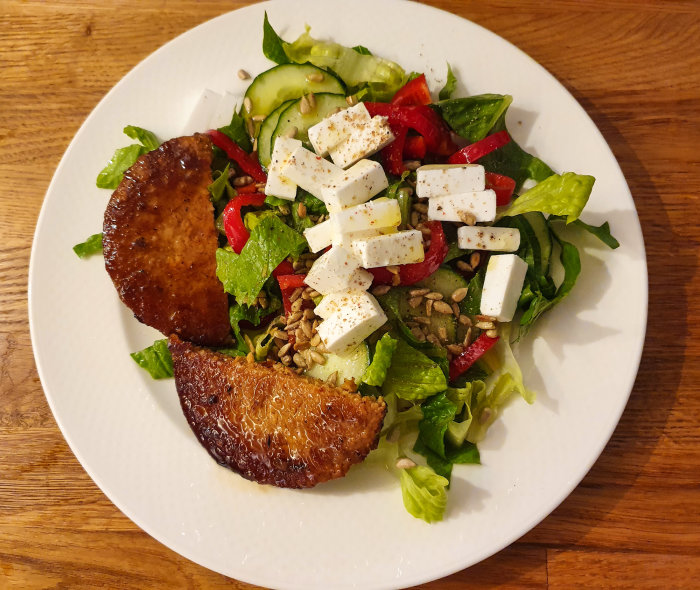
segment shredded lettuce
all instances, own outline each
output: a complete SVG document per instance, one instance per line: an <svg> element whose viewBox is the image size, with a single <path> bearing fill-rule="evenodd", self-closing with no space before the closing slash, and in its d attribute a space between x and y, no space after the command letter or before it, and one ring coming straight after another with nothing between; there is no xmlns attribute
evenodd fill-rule
<svg viewBox="0 0 700 590"><path fill-rule="evenodd" d="M439 95L439 100L441 101L449 99L452 95L456 89L457 85L457 79L455 76L449 63L447 63L447 78L444 87L440 90Z"/></svg>
<svg viewBox="0 0 700 590"><path fill-rule="evenodd" d="M393 355L399 342L393 338L386 332L377 343L372 361L367 368L362 378L362 382L372 386L381 387L386 379L387 372L392 361Z"/></svg>
<svg viewBox="0 0 700 590"><path fill-rule="evenodd" d="M89 237L83 242L73 246L73 250L78 257L82 258L86 258L92 255L102 253L103 249L103 236L102 232L97 234L94 234Z"/></svg>
<svg viewBox="0 0 700 590"><path fill-rule="evenodd" d="M500 217L508 216L512 217L524 213L537 211L547 214L566 216L568 224L578 218L586 204L591 193L595 179L591 176L567 172L563 174L553 174L524 193L510 204L506 210L501 213Z"/></svg>
<svg viewBox="0 0 700 590"><path fill-rule="evenodd" d="M225 168L217 174L215 172L215 177L212 183L207 187L210 194L210 199L214 204L218 203L227 192L230 187L228 176L230 165L228 162Z"/></svg>
<svg viewBox="0 0 700 590"><path fill-rule="evenodd" d="M133 165L140 156L159 147L159 141L153 133L142 128L130 125L125 127L123 131L127 136L140 142L139 144L134 144L116 150L107 166L97 175L96 184L98 188L114 189L118 187L126 170Z"/></svg>
<svg viewBox="0 0 700 590"><path fill-rule="evenodd" d="M402 340L398 340L382 389L384 394L394 393L399 399L414 400L423 399L431 395L445 390L447 386L447 380L439 364L431 359Z"/></svg>
<svg viewBox="0 0 700 590"><path fill-rule="evenodd" d="M285 224L276 215L264 217L252 230L249 238L240 254L221 248L216 251L217 276L224 286L225 291L235 296L239 304L251 305L274 269L286 258L291 255L296 257L303 252L307 245L303 236Z"/></svg>
<svg viewBox="0 0 700 590"><path fill-rule="evenodd" d="M406 83L406 75L404 69L394 62L374 56L368 52L360 51L331 42L322 41L312 38L307 27L305 32L296 40L292 43L281 42L286 56L295 63L311 63L316 66L332 71L344 81L351 91L356 88L366 87L370 89L371 95L375 100L388 100Z"/></svg>
<svg viewBox="0 0 700 590"><path fill-rule="evenodd" d="M407 511L415 517L430 523L442 520L447 502L447 494L446 489L449 483L447 479L437 474L429 467L419 465L408 469L403 469L400 474L402 494L404 505Z"/></svg>
<svg viewBox="0 0 700 590"><path fill-rule="evenodd" d="M155 341L152 345L140 351L134 352L130 356L138 365L149 373L153 379L161 379L173 377L173 369L172 358L167 345L167 339L161 339Z"/></svg>
<svg viewBox="0 0 700 590"><path fill-rule="evenodd" d="M484 355L483 360L493 371L486 380L483 388L479 388L474 391L472 402L471 411L473 418L466 436L467 441L477 443L483 440L490 425L494 422L502 407L516 392L529 404L534 403L535 393L525 387L521 370L513 354L510 342L511 323L504 323L499 326L501 334L497 343Z"/></svg>

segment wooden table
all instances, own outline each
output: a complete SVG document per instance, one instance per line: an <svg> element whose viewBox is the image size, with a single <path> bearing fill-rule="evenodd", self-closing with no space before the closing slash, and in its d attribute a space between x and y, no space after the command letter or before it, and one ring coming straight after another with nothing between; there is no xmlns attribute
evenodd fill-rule
<svg viewBox="0 0 700 590"><path fill-rule="evenodd" d="M650 286L648 333L641 367L630 402L610 443L583 483L543 523L505 550L478 565L422 588L700 588L700 328L700 275L697 268L700 245L700 4L696 1L613 0L487 1L434 0L430 3L477 22L513 42L546 67L574 94L598 125L618 159L635 198L647 246ZM55 424L36 373L28 330L26 280L33 231L46 189L59 159L85 117L114 83L160 45L197 24L247 3L183 0L130 2L81 0L51 2L0 0L0 588L251 588L188 562L142 532L110 503L80 467Z"/></svg>

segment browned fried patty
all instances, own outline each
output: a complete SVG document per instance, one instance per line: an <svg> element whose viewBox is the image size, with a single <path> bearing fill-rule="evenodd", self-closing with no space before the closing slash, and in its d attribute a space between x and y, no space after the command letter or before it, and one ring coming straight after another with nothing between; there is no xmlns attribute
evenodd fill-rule
<svg viewBox="0 0 700 590"><path fill-rule="evenodd" d="M212 181L211 167L212 155L211 142L205 134L168 140L157 149L142 156L127 170L121 183L110 199L104 218L103 243L106 268L123 302L131 309L138 320L168 335L175 333L187 340L206 345L222 345L231 340L227 297L216 275L215 252L218 244L213 208L207 188Z"/></svg>
<svg viewBox="0 0 700 590"><path fill-rule="evenodd" d="M185 416L198 439L218 463L229 467L247 479L280 487L303 488L344 476L353 464L361 462L377 444L386 409L385 401L362 396L295 373L280 364L268 365L248 362L242 357L234 358L181 341L177 336L171 336L169 341L177 389Z"/></svg>

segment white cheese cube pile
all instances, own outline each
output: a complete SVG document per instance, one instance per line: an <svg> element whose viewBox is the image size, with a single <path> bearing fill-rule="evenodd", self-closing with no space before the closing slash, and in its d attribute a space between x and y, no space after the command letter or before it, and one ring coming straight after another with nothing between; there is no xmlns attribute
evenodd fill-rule
<svg viewBox="0 0 700 590"><path fill-rule="evenodd" d="M512 252L518 250L520 243L520 231L516 228L472 226L462 226L457 229L458 246L462 249L483 250L506 252Z"/></svg>
<svg viewBox="0 0 700 590"><path fill-rule="evenodd" d="M375 153L394 140L387 118L379 116L371 117L363 102L334 114L308 129L308 135L316 153L320 156L330 155L333 162L342 168L346 168Z"/></svg>
<svg viewBox="0 0 700 590"><path fill-rule="evenodd" d="M494 191L490 189L485 189L485 172L483 166L475 164L463 164L458 165L432 165L422 166L417 169L416 195L420 198L428 198L428 218L432 220L460 222L466 213L473 216L476 222L489 222L495 220L496 210L496 196Z"/></svg>
<svg viewBox="0 0 700 590"><path fill-rule="evenodd" d="M318 327L318 332L326 348L331 352L342 353L351 350L360 344L387 321L387 317L374 297L364 291L349 291L343 294L334 294L325 311L321 301L321 313L327 315Z"/></svg>
<svg viewBox="0 0 700 590"><path fill-rule="evenodd" d="M306 276L305 283L323 295L333 292L338 292L350 289L367 289L372 281L372 275L360 267L360 263L350 250L342 246L334 246L316 260Z"/></svg>
<svg viewBox="0 0 700 590"><path fill-rule="evenodd" d="M334 229L331 223L330 218L316 225L304 230L304 235L309 245L311 252L316 253L331 245L334 234Z"/></svg>
<svg viewBox="0 0 700 590"><path fill-rule="evenodd" d="M528 266L526 262L514 254L502 254L489 257L482 293L480 308L482 314L494 317L501 322L508 322L512 320L516 310L518 301L523 287Z"/></svg>
<svg viewBox="0 0 700 590"><path fill-rule="evenodd" d="M287 137L279 137L275 143L268 170L267 181L264 190L265 194L292 201L296 199L297 185L292 180L281 174L281 170L287 163L292 154L303 145L300 140Z"/></svg>
<svg viewBox="0 0 700 590"><path fill-rule="evenodd" d="M383 190L388 187L388 181L381 164L375 161L362 159L336 178L334 185L323 188L322 193L322 199L327 205L329 211L339 210L364 203Z"/></svg>

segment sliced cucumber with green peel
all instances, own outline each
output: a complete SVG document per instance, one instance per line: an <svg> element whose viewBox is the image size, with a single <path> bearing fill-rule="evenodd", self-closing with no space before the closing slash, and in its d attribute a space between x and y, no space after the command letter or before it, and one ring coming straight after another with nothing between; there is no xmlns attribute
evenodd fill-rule
<svg viewBox="0 0 700 590"><path fill-rule="evenodd" d="M243 109L243 117L247 119L257 116L267 116L283 102L292 99L297 99L308 93L326 93L345 94L344 84L340 79L326 71L310 64L280 64L258 75L246 90L244 104L250 104L250 110Z"/></svg>
<svg viewBox="0 0 700 590"><path fill-rule="evenodd" d="M296 100L290 100L284 102L272 111L264 120L258 133L258 158L261 165L268 169L271 160L272 148L272 136L276 128L280 116L285 109Z"/></svg>
<svg viewBox="0 0 700 590"><path fill-rule="evenodd" d="M369 347L364 342L348 353L340 354L326 354L326 362L324 365L316 364L310 369L305 372L308 375L324 381L334 372L338 372L337 381L337 385L342 385L345 379L354 379L356 384L359 384L370 362Z"/></svg>
<svg viewBox="0 0 700 590"><path fill-rule="evenodd" d="M424 287L429 288L433 291L442 294L445 299L449 301L451 296L454 291L460 288L467 287L468 283L461 275L450 269L442 267L436 270L432 275L416 284L416 287Z"/></svg>
<svg viewBox="0 0 700 590"><path fill-rule="evenodd" d="M274 146L274 142L277 137L289 134L292 128L296 128L295 138L301 140L309 148L308 129L319 122L339 108L348 108L345 96L341 94L321 93L315 95L315 107L311 109L309 113L303 114L300 109L301 99L290 104L281 114L271 140L270 149Z"/></svg>

